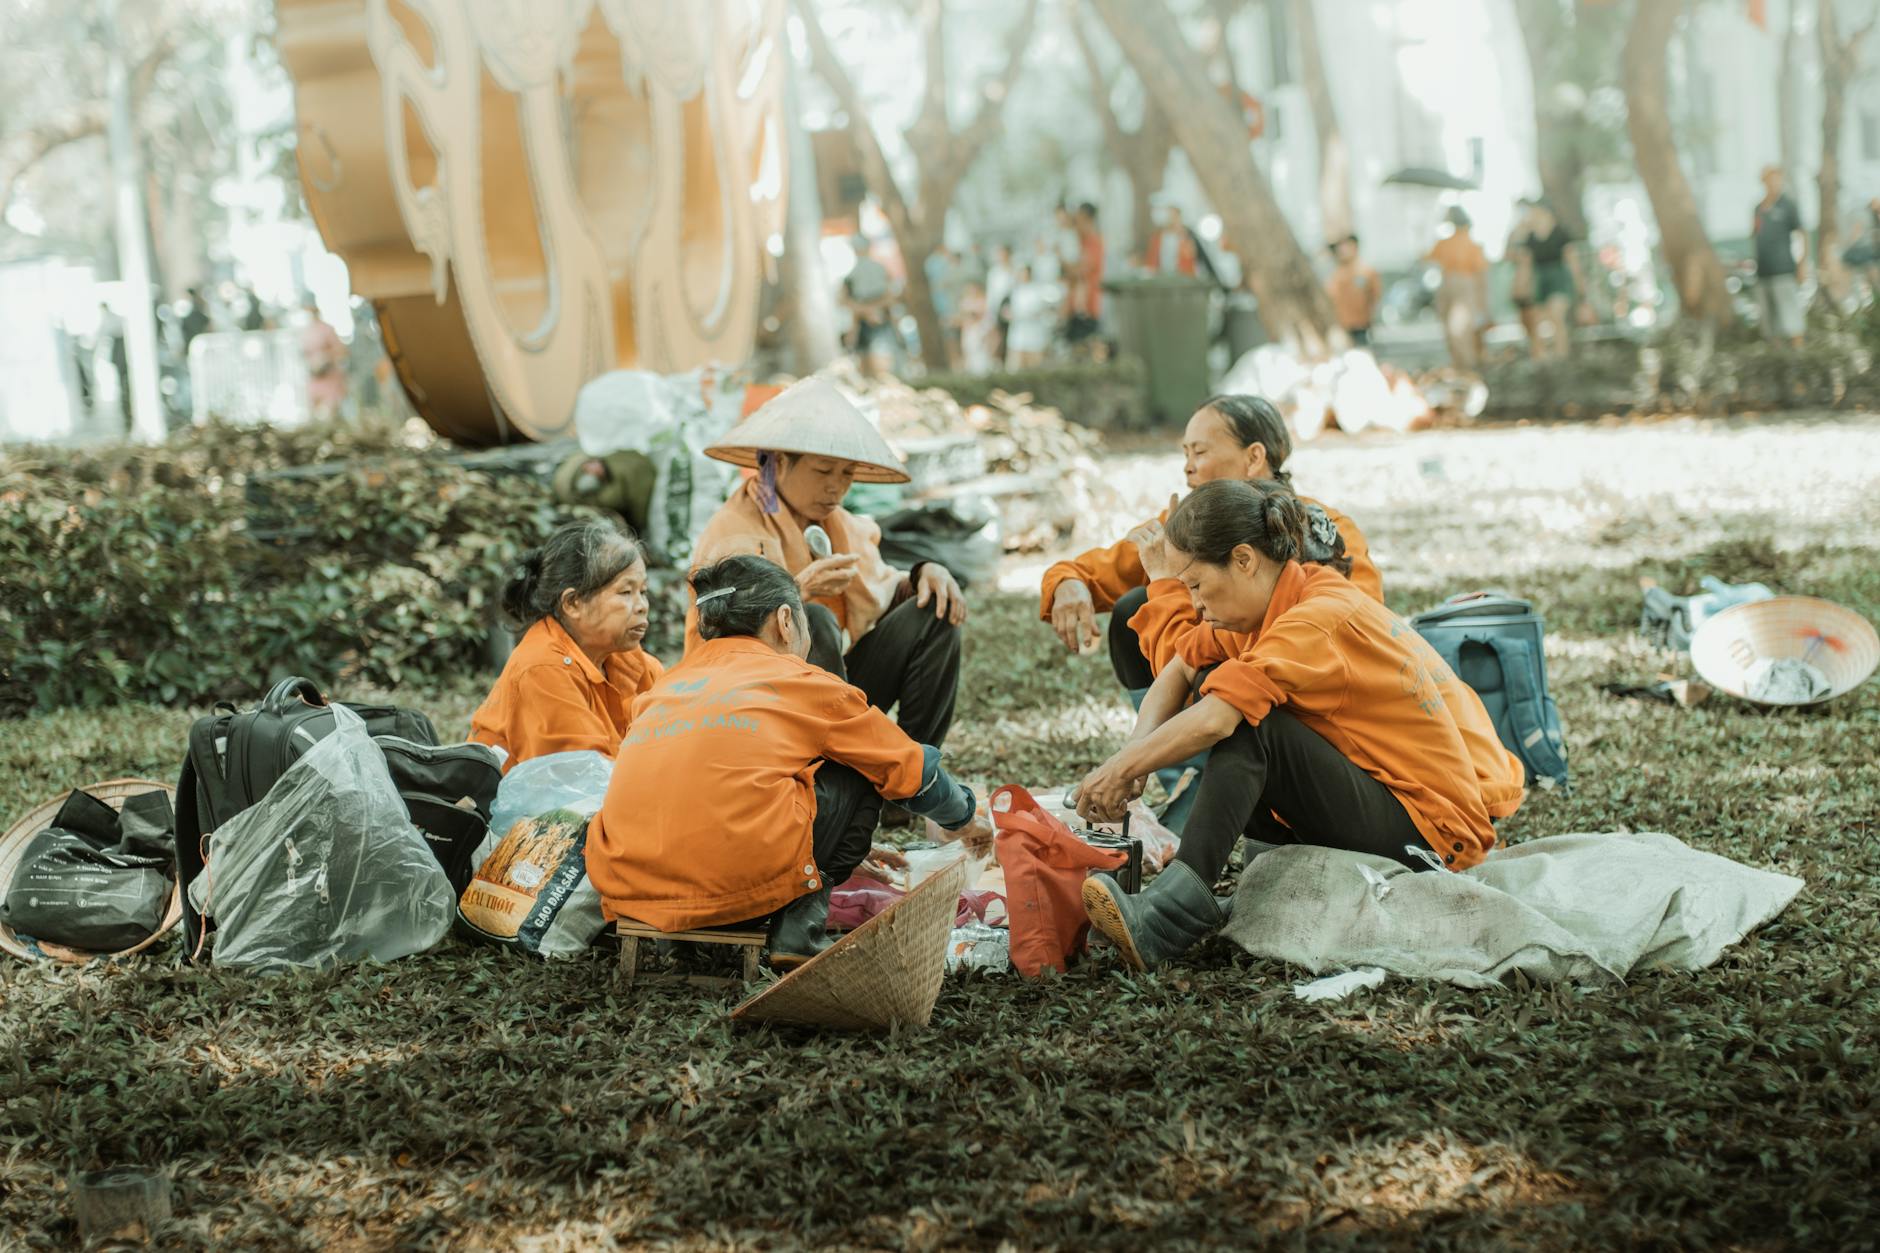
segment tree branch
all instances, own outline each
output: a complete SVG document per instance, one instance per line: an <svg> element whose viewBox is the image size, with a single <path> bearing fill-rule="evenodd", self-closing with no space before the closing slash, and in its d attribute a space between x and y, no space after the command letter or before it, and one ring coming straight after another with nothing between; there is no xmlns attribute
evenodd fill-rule
<svg viewBox="0 0 1880 1253"><path fill-rule="evenodd" d="M1125 136L1111 102L1111 85L1104 77L1096 51L1083 22L1074 10L1069 16L1069 23L1090 77L1092 94L1108 145L1120 154L1126 146Z"/></svg>
<svg viewBox="0 0 1880 1253"><path fill-rule="evenodd" d="M796 0L815 71L832 90L848 118L848 132L865 180L881 200L883 210L898 233L912 224L910 208L892 174L857 88L826 38L814 0Z"/></svg>
<svg viewBox="0 0 1880 1253"><path fill-rule="evenodd" d="M972 162L997 130L1004 103L1010 94L1027 53L1038 15L1039 0L1027 0L1027 5L1013 33L1008 60L1001 74L981 88L981 104L972 120L966 124L949 154L951 162L963 168Z"/></svg>
<svg viewBox="0 0 1880 1253"><path fill-rule="evenodd" d="M925 65L925 77L921 107L912 125L906 134L911 146L920 151L928 142L944 142L950 131L947 104L946 44L943 0L924 0L920 17Z"/></svg>
<svg viewBox="0 0 1880 1253"><path fill-rule="evenodd" d="M39 125L6 138L0 145L0 220L4 217L20 181L41 161L68 145L105 133L107 119L104 107L95 103L60 119Z"/></svg>
<svg viewBox="0 0 1880 1253"><path fill-rule="evenodd" d="M57 118L0 138L0 221L4 216L23 178L41 162L66 146L105 134L109 112L102 101L89 101ZM168 29L159 35L131 68L131 90L133 102L140 104L151 88L157 73L176 49L176 33Z"/></svg>

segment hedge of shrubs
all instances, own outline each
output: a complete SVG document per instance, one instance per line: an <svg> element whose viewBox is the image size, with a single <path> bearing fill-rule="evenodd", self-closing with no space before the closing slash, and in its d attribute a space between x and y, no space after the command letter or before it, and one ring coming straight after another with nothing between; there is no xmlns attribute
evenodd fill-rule
<svg viewBox="0 0 1880 1253"><path fill-rule="evenodd" d="M1077 363L1047 365L1025 370L977 374L931 373L914 380L915 386L940 388L962 405L986 403L995 391L1030 395L1036 404L1057 408L1067 420L1098 430L1141 429L1150 423L1146 368L1135 358L1121 358L1105 364Z"/></svg>
<svg viewBox="0 0 1880 1253"><path fill-rule="evenodd" d="M193 703L250 699L281 673L303 673L337 685L382 687L450 678L486 668L496 588L521 549L539 542L566 513L537 479L469 470L440 455L423 429L322 427L290 431L209 427L181 433L165 446L80 453L44 449L0 455L0 716L68 705L101 705L130 700ZM252 531L249 489L266 470L341 461L333 473L267 481L270 510L292 517L295 526L264 539Z"/></svg>

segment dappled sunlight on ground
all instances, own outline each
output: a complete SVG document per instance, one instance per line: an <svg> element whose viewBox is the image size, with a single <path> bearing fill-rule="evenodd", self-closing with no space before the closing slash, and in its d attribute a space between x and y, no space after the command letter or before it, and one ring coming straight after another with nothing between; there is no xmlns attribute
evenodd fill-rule
<svg viewBox="0 0 1880 1253"><path fill-rule="evenodd" d="M1880 682L1812 711L1768 712L1722 697L1689 710L1605 696L1598 685L1685 672L1688 660L1637 635L1641 576L1689 591L1700 573L1823 595L1880 619L1880 418L1504 428L1323 439L1294 455L1299 488L1357 518L1380 555L1393 608L1414 611L1452 592L1497 585L1532 598L1547 616L1549 679L1567 730L1572 789L1533 795L1497 832L1510 843L1566 832L1665 831L1695 846L1807 881L1787 911L1697 974L1636 973L1622 986L1508 984L1485 992L1398 979L1327 1006L1293 998L1305 972L1210 939L1166 971L1139 976L1101 953L1054 978L950 977L926 1031L879 1037L731 1028L726 999L689 989L620 990L609 954L547 964L457 941L392 964L261 979L183 966L176 952L86 972L0 964L0 1245L73 1247L66 1170L121 1161L169 1165L177 1178L176 1247L367 1249L1244 1247L1265 1243L1511 1248L1846 1248L1876 1228L1871 1118L1880 1076L1867 1025L1879 1019ZM1009 560L1001 593L974 589L949 761L975 784L1072 782L1116 748L1132 720L1106 656L1070 656L1036 615L1041 554ZM173 779L192 711L128 706L25 718L0 734L0 792L12 806L82 780L130 774ZM1158 510L1181 480L1176 457L1130 453L1105 462L1132 505L1113 535ZM487 679L470 675L447 689L369 694L426 709L446 735L463 730Z"/></svg>

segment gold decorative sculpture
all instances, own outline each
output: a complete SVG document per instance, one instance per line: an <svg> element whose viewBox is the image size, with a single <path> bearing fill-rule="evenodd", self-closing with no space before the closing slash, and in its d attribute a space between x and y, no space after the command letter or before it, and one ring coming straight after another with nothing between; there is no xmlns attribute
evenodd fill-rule
<svg viewBox="0 0 1880 1253"><path fill-rule="evenodd" d="M752 348L768 239L782 229L785 183L783 0L277 0L279 52L295 83L302 187L326 244L347 263L355 291L374 302L390 357L415 408L437 431L480 445L566 433L578 389L597 373L628 366L668 372L743 360Z"/></svg>

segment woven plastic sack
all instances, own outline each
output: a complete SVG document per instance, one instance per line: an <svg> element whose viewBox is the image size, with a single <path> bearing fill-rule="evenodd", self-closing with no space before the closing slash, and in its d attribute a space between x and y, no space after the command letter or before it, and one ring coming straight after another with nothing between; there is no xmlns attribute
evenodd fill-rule
<svg viewBox="0 0 1880 1253"><path fill-rule="evenodd" d="M572 421L583 452L596 457L624 450L640 452L652 461L656 475L642 541L673 564L683 568L691 554L692 539L738 484L737 468L705 456L703 450L737 423L743 409L744 385L734 376L701 370L670 375L638 370L618 370L593 378L578 392Z"/></svg>
<svg viewBox="0 0 1880 1253"><path fill-rule="evenodd" d="M215 919L212 959L216 965L260 969L325 968L362 958L383 961L425 951L441 940L450 926L454 894L446 874L411 821L381 751L357 713L335 703L333 731L293 764L258 802L208 837L207 869L190 888L200 910Z"/></svg>
<svg viewBox="0 0 1880 1253"><path fill-rule="evenodd" d="M1060 820L1043 808L1024 787L1009 785L992 792L989 805L997 833L997 856L1005 875L1012 966L1023 975L1033 978L1047 969L1063 970L1084 949L1090 925L1082 904L1082 884L1091 871L1122 868L1128 858L1121 850L1097 848L1080 839Z"/></svg>
<svg viewBox="0 0 1880 1253"><path fill-rule="evenodd" d="M606 928L601 899L585 872L586 823L603 803L613 766L611 758L593 750L547 754L518 764L503 779L493 805L490 833L474 855L475 874L458 903L460 926L472 937L546 957L570 956L586 951Z"/></svg>

